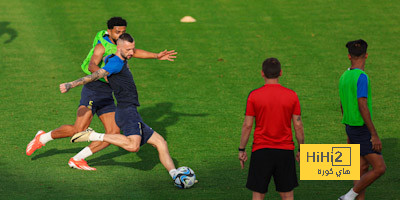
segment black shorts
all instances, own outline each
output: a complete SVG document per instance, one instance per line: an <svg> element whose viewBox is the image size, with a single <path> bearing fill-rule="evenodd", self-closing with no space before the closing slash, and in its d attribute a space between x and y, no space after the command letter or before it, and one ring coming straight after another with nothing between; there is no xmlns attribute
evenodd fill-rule
<svg viewBox="0 0 400 200"><path fill-rule="evenodd" d="M135 106L130 106L123 108L118 107L117 106L115 119L118 126L122 131L125 136L136 135L140 135L141 137L141 141L140 146L144 145L150 138L153 134L154 130L144 123Z"/></svg>
<svg viewBox="0 0 400 200"><path fill-rule="evenodd" d="M103 114L111 112L115 112L116 108L113 97L112 92L101 92L92 90L87 87L83 86L81 93L81 97L79 106L83 105L84 106L85 106L91 110L93 115L97 114L99 116Z"/></svg>
<svg viewBox="0 0 400 200"><path fill-rule="evenodd" d="M365 124L362 126L350 126L346 124L346 132L349 138L350 142L350 144L360 144L360 156L364 156L368 154L375 153L381 155L381 153L377 152L372 149L371 134L369 130Z"/></svg>
<svg viewBox="0 0 400 200"><path fill-rule="evenodd" d="M252 152L251 157L248 177L246 187L251 190L257 192L262 193L266 193L268 190L268 186L272 175L273 176L277 192L287 192L291 191L298 186L294 155L294 151L292 150L270 149L266 148L264 149L260 149Z"/></svg>

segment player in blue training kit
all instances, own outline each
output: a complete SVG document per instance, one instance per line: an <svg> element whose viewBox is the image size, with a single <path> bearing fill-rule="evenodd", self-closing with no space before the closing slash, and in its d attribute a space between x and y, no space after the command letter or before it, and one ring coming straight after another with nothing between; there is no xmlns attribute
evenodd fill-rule
<svg viewBox="0 0 400 200"><path fill-rule="evenodd" d="M125 136L136 135L140 135L141 139L140 146L146 143L152 135L154 131L147 125L143 122L138 112L137 111L137 107L140 106L138 99L138 95L131 71L129 69L126 60L123 60L114 54L112 54L105 59L106 65L103 69L110 73L108 77L111 87L114 91L115 96L117 100L118 104L116 112L116 124L120 127L122 131Z"/></svg>
<svg viewBox="0 0 400 200"><path fill-rule="evenodd" d="M74 125L63 125L56 129L48 132L39 131L35 138L27 145L26 154L30 155L50 141L56 139L70 137L76 133L87 129L96 113L104 126L106 133L120 134L120 130L115 121L115 106L111 88L104 78L96 81L87 84L82 88L80 104L77 113L77 118ZM93 43L93 47L84 61L81 67L85 73L90 74L98 70L104 66L103 57L115 53L117 50L116 42L121 34L125 33L127 24L125 20L120 17L111 17L107 23L108 31L101 31L97 33ZM85 160L89 156L107 147L110 143L102 142L93 142L69 160L68 165L71 167L84 170L97 170L89 166ZM176 52L172 51L163 51L158 54L139 49L135 49L134 58L166 60L172 61Z"/></svg>
<svg viewBox="0 0 400 200"><path fill-rule="evenodd" d="M131 58L135 50L135 43L133 38L129 34L125 33L119 37L117 44L117 52L105 58L106 65L101 69L90 75L69 83L64 83L60 85L60 90L63 94L71 88L91 82L107 76L111 87L113 89L117 104L115 119L117 123L124 135L116 134L101 134L89 129L85 132L81 132L75 135L71 138L71 142L96 141L104 141L123 148L131 152L135 152L139 151L141 145L148 143L158 149L160 161L167 170L173 179L176 172L176 169L169 152L167 144L163 137L144 123L137 111L139 105L137 89L128 65L127 60Z"/></svg>

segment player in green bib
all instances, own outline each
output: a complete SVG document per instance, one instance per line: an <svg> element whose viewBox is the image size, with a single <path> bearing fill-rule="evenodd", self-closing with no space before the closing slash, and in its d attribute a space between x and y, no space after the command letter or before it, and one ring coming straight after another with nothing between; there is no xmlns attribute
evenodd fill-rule
<svg viewBox="0 0 400 200"><path fill-rule="evenodd" d="M88 128L95 114L97 114L104 126L106 134L119 134L120 130L115 121L115 105L111 87L106 80L102 79L85 85L82 89L80 102L77 113L77 117L74 125L63 125L56 129L48 132L39 131L31 142L27 145L26 154L29 156L48 142L54 139L69 137ZM107 25L108 29L97 33L93 41L92 48L81 66L82 70L87 74L91 74L104 66L103 57L113 54L117 51L116 46L116 42L121 34L126 33L127 22L120 17L113 17L108 20ZM110 144L105 142L92 142L89 146L85 148L69 160L68 165L73 168L84 170L97 170L91 167L86 163L85 159L94 153L106 148ZM159 53L154 53L139 49L136 49L133 56L135 58L166 60L173 61L177 54L174 50L170 51L165 50Z"/></svg>
<svg viewBox="0 0 400 200"><path fill-rule="evenodd" d="M85 73L89 75L92 73L89 69L89 67L90 61L94 53L95 46L96 47L100 43L99 48L104 48L104 54L101 56L104 57L110 55L116 52L116 46L115 41L113 42L112 43L108 36L107 38L108 32L105 30L101 30L103 31L98 32L95 37L92 45L93 47L90 51L86 58L83 62L81 66L82 69ZM104 62L101 60L99 64L100 68L104 67ZM102 77L101 81L106 82Z"/></svg>
<svg viewBox="0 0 400 200"><path fill-rule="evenodd" d="M365 62L368 56L367 51L367 43L363 40L349 41L346 46L349 52L348 56L351 62L351 68L345 71L340 78L339 85L339 92L343 117L342 122L346 127L346 131L348 138L348 143L353 144L360 144L360 180L354 181L354 187L347 193L339 198L339 200L352 200L356 198L363 200L365 197L365 192L366 188L382 175L383 175L386 169L385 163L381 154L382 145L372 120L372 109L371 90L368 75L364 72ZM372 166L372 170L369 170L369 166Z"/></svg>

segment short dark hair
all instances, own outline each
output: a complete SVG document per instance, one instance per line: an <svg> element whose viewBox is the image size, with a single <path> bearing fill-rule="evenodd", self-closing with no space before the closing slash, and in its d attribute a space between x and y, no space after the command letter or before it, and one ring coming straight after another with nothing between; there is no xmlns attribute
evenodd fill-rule
<svg viewBox="0 0 400 200"><path fill-rule="evenodd" d="M129 34L128 33L124 33L120 35L118 40L127 41L131 43L134 42L134 38Z"/></svg>
<svg viewBox="0 0 400 200"><path fill-rule="evenodd" d="M360 39L359 40L351 41L349 41L346 45L347 48L350 55L355 57L359 57L366 54L368 45L364 40Z"/></svg>
<svg viewBox="0 0 400 200"><path fill-rule="evenodd" d="M122 19L124 18L118 17L113 17L111 18L107 21L108 30L109 29L113 29L115 25L116 26L127 26L127 24L126 20Z"/></svg>
<svg viewBox="0 0 400 200"><path fill-rule="evenodd" d="M281 69L281 65L278 59L276 58L269 58L265 60L262 65L262 71L263 71L266 78L278 78L280 75Z"/></svg>

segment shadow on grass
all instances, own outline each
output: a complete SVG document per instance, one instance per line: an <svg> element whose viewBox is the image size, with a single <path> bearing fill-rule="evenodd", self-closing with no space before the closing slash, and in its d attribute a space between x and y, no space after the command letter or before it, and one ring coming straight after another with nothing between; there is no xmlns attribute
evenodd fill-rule
<svg viewBox="0 0 400 200"><path fill-rule="evenodd" d="M79 148L75 148L59 150L55 148L53 148L44 152L45 153L38 154L31 158L31 160L36 160L42 158L49 157L58 154L66 154L75 153L79 152L82 148L80 146ZM35 153L37 153L36 151Z"/></svg>
<svg viewBox="0 0 400 200"><path fill-rule="evenodd" d="M143 108L139 110L140 115L141 115L144 122L154 129L158 133L163 136L166 141L167 139L167 135L169 134L166 129L167 127L175 125L179 121L181 117L203 117L209 114L195 114L183 113L172 111L173 104L169 102L162 102L164 103L159 103L152 107ZM152 169L159 163L160 163L157 150L150 145L143 145L140 150L136 154L140 157L141 161L135 162L117 162L112 159L129 153L131 153L121 148L117 151L103 155L99 157L94 159L88 160L88 163L93 166L119 165L138 169L147 171ZM176 166L179 166L177 159L172 158Z"/></svg>
<svg viewBox="0 0 400 200"><path fill-rule="evenodd" d="M89 160L88 163L91 166L121 166L133 168L145 171L151 170L160 162L158 158L158 154L157 150L150 145L144 145L137 154L141 159L140 161L134 162L122 162L116 161L112 158L114 158L127 154L134 154L130 152L129 152L122 148L119 148L119 150L114 152L103 155L94 159ZM174 163L178 166L179 164L177 160L173 158L172 158Z"/></svg>
<svg viewBox="0 0 400 200"><path fill-rule="evenodd" d="M7 44L12 42L18 35L17 31L14 29L7 27L10 23L11 22L7 22L4 21L0 22L0 37L5 34L7 34L11 37L8 40L4 41L4 44Z"/></svg>

